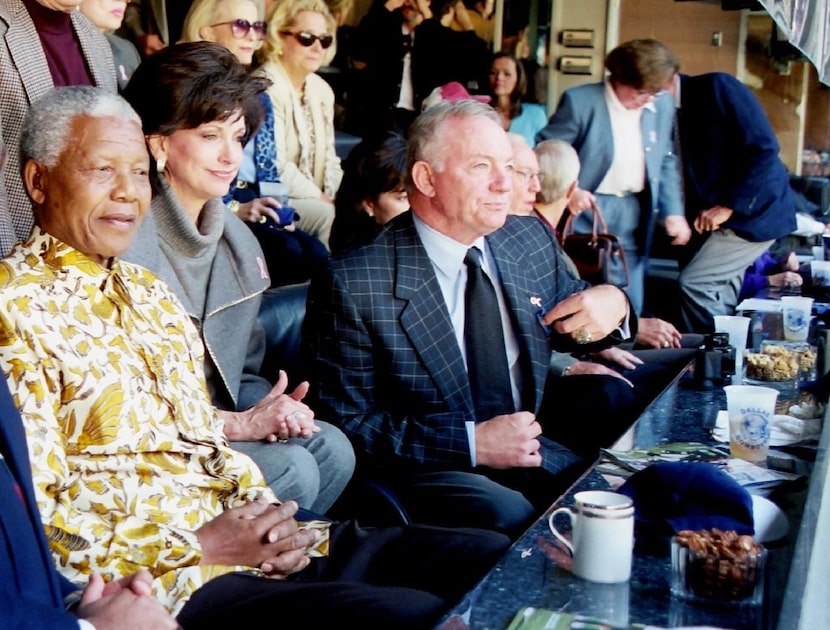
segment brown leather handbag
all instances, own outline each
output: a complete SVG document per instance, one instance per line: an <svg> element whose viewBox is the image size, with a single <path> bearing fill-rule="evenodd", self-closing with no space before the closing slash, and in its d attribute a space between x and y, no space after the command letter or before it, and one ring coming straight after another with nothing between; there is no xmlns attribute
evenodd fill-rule
<svg viewBox="0 0 830 630"><path fill-rule="evenodd" d="M592 230L590 234L575 233L573 226L574 215L569 213L560 235L560 241L563 249L573 261L579 273L581 278L593 285L606 283L610 281L611 274L610 270L614 260L618 260L623 268L625 283L619 286L624 288L628 286L629 281L627 264L624 249L615 235L609 233L603 216L598 206L594 202L591 209L584 212L593 212Z"/></svg>

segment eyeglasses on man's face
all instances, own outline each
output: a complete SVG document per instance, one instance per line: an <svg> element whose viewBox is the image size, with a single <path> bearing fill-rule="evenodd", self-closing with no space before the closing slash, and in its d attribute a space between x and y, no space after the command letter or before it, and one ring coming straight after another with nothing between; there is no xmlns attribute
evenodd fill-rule
<svg viewBox="0 0 830 630"><path fill-rule="evenodd" d="M282 31L280 35L290 36L294 37L299 44L304 47L310 47L317 41L319 41L322 48L327 50L332 44L335 38L330 34L325 34L319 35L306 31L295 32L287 31Z"/></svg>
<svg viewBox="0 0 830 630"><path fill-rule="evenodd" d="M241 39L246 37L252 29L257 40L265 40L267 32L267 24L263 21L256 21L252 23L244 19L236 19L229 21L223 22L211 25L211 27L216 27L226 25L230 25L232 36L237 39Z"/></svg>
<svg viewBox="0 0 830 630"><path fill-rule="evenodd" d="M636 94L639 99L656 99L660 97L666 93L667 89L662 89L658 90L637 90Z"/></svg>
<svg viewBox="0 0 830 630"><path fill-rule="evenodd" d="M534 179L539 183L540 181L540 175L539 171L527 170L521 170L514 167L513 172L514 176L520 181L524 183L528 183Z"/></svg>

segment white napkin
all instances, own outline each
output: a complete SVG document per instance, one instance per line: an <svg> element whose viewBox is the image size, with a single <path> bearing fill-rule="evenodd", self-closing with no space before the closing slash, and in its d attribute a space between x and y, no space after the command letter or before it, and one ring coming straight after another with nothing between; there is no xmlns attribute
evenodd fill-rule
<svg viewBox="0 0 830 630"><path fill-rule="evenodd" d="M821 418L805 419L800 419L790 415L775 415L772 421L770 441L770 446L782 446L819 436L821 429ZM711 434L718 442L729 442L728 411L720 410L717 415L716 424Z"/></svg>

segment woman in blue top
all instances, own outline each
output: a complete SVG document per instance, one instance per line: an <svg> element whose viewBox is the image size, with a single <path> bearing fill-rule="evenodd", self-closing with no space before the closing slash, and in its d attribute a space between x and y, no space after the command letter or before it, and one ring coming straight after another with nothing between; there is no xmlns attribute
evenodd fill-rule
<svg viewBox="0 0 830 630"><path fill-rule="evenodd" d="M526 94L527 80L523 64L506 52L500 52L495 54L491 63L489 79L492 98L491 104L501 116L505 130L524 136L529 146L533 147L536 143L535 136L548 122L546 108L542 105L522 102Z"/></svg>

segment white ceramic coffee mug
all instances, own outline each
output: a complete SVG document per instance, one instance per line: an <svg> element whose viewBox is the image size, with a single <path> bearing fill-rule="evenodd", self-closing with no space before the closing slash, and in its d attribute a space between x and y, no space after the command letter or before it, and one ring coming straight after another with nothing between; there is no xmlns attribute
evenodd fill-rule
<svg viewBox="0 0 830 630"><path fill-rule="evenodd" d="M605 491L583 491L574 495L575 503L573 509L565 507L554 510L549 517L549 527L554 536L569 548L573 557L573 573L587 580L603 583L626 582L630 577L633 551L634 509L632 499L622 494ZM573 541L569 540L556 528L555 519L561 515L566 515L571 523Z"/></svg>

